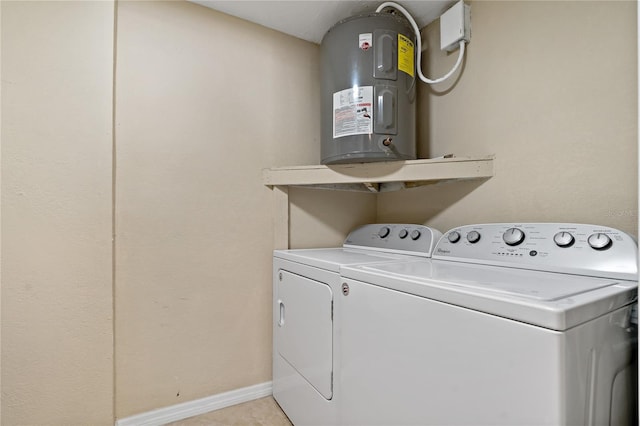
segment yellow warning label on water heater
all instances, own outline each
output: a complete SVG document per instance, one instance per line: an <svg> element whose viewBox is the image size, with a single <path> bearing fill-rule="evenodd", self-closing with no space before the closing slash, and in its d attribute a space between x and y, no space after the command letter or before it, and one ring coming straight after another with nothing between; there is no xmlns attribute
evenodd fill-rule
<svg viewBox="0 0 640 426"><path fill-rule="evenodd" d="M398 34L398 69L408 74L412 77L414 77L414 43L408 38L401 34Z"/></svg>

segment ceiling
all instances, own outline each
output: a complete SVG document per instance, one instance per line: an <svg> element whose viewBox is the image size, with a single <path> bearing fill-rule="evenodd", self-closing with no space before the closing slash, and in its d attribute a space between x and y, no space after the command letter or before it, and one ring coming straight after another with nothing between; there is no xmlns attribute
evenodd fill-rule
<svg viewBox="0 0 640 426"><path fill-rule="evenodd" d="M311 1L289 0L271 1L231 0L190 0L190 1L245 20L259 24L314 43L320 43L322 38L328 29L336 23L341 20L357 14L375 11L382 1L347 0L339 1ZM454 0L424 0L420 1L401 1L400 4L411 13L420 28L425 26L439 17L444 10L455 2Z"/></svg>

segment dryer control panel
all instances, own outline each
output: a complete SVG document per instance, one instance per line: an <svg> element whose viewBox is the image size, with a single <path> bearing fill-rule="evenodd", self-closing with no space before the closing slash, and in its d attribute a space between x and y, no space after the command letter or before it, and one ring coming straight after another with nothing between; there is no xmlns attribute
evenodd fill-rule
<svg viewBox="0 0 640 426"><path fill-rule="evenodd" d="M638 280L638 251L636 241L629 235L619 230L602 226L583 224L549 223L496 223L469 225L455 228L444 234L437 244L433 255L434 259L457 261L591 276L634 280Z"/></svg>
<svg viewBox="0 0 640 426"><path fill-rule="evenodd" d="M442 235L440 231L423 225L407 224L369 224L360 227L350 232L345 241L343 246L348 248L373 249L386 252L416 255L424 257L431 257L435 245Z"/></svg>

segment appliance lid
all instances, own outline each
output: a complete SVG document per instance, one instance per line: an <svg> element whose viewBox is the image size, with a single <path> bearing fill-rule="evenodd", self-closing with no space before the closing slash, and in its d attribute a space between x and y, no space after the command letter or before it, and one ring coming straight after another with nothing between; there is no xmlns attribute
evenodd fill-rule
<svg viewBox="0 0 640 426"><path fill-rule="evenodd" d="M612 279L605 279L564 274L434 260L419 260L401 263L373 264L341 268L341 273L344 277L475 310L559 331L568 329L631 303L637 299L637 282Z"/></svg>
<svg viewBox="0 0 640 426"><path fill-rule="evenodd" d="M390 253L380 252L364 249L338 248L327 248L323 249L306 249L274 250L274 257L311 266L329 271L338 273L342 265L350 265L376 263L415 259L415 257Z"/></svg>

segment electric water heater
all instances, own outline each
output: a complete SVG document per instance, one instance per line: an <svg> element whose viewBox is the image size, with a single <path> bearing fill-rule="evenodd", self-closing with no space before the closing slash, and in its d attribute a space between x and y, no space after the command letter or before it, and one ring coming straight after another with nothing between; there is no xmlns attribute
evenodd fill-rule
<svg viewBox="0 0 640 426"><path fill-rule="evenodd" d="M352 17L339 22L326 33L321 44L321 164L351 163L416 159L416 99L415 34L405 17L389 13L370 13Z"/></svg>

